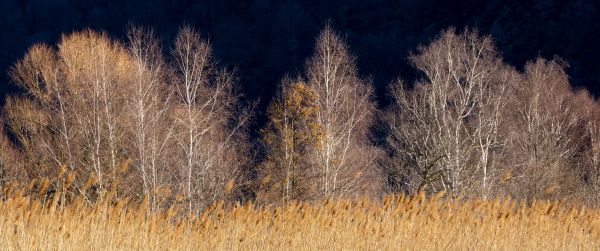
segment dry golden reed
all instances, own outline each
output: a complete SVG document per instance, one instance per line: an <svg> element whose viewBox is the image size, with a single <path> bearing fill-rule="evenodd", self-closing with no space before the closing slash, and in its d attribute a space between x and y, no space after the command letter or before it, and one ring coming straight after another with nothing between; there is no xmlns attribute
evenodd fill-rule
<svg viewBox="0 0 600 251"><path fill-rule="evenodd" d="M318 202L292 202L277 206L259 206L248 203L231 205L221 202L211 206L198 215L183 215L177 203L164 211L152 213L146 200L136 203L129 199L123 199L90 204L76 197L61 207L57 199L45 201L14 192L20 195L5 196L0 203L0 246L2 250L236 250L321 250L325 249L394 250L575 250L596 250L600 242L600 210L571 206L554 201L535 201L528 203L508 199L452 201L445 199L441 193L428 197L421 193L414 196L388 196L377 202L367 199L329 200Z"/></svg>

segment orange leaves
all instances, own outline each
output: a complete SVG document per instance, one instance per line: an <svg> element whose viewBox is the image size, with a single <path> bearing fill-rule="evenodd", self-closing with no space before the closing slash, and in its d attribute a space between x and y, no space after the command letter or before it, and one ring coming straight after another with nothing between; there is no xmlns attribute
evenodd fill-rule
<svg viewBox="0 0 600 251"><path fill-rule="evenodd" d="M231 194L232 191L235 185L235 181L234 179L230 179L227 183L225 183L224 189L224 193L227 195Z"/></svg>
<svg viewBox="0 0 600 251"><path fill-rule="evenodd" d="M266 128L262 130L263 141L267 149L267 160L262 164L261 171L263 177L268 177L273 181L268 193L280 194L289 199L300 199L310 195L314 189L311 184L312 176L310 172L313 164L312 155L315 149L319 148L322 135L322 128L317 119L317 113L318 109L317 102L318 95L314 89L302 82L285 83L280 95L271 105L268 109L269 122ZM260 184L264 191L265 184Z"/></svg>
<svg viewBox="0 0 600 251"><path fill-rule="evenodd" d="M321 127L316 120L316 113L318 108L316 102L317 93L312 88L301 82L297 82L285 86L280 97L268 108L269 124L267 129L263 130L263 137L266 144L273 147L284 147L290 143L289 147L292 147L298 151L304 151L318 144L322 133Z"/></svg>

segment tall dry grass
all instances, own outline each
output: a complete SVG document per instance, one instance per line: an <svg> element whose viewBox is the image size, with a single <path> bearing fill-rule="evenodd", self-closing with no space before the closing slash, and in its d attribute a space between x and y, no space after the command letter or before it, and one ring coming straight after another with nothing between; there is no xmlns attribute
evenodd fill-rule
<svg viewBox="0 0 600 251"><path fill-rule="evenodd" d="M363 199L311 202L294 202L276 206L264 206L217 203L198 215L182 215L177 204L159 212L151 212L147 202L134 202L128 199L115 199L110 190L103 195L104 200L91 203L82 196L65 196L66 190L59 187L68 187L69 176L65 175L52 196L35 196L31 191L47 194L48 181L43 181L20 190L4 187L4 196L0 204L0 249L5 250L243 250L321 250L325 249L396 250L592 250L600 248L600 210L574 206L555 201L537 201L526 203L508 199L451 201L443 198L441 194L427 197L422 193L414 196L388 196L377 202Z"/></svg>

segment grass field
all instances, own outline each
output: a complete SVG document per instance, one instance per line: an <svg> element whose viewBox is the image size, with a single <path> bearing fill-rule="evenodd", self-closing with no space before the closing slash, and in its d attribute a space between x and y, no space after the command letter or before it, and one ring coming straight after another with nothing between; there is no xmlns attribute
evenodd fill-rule
<svg viewBox="0 0 600 251"><path fill-rule="evenodd" d="M596 250L600 245L600 211L548 201L520 202L508 199L487 201L473 200L454 202L444 199L439 195L427 198L422 194L410 197L404 196L389 196L378 202L362 199L297 203L271 207L259 207L251 204L237 205L216 204L199 215L186 217L174 207L159 213L150 213L145 203L131 203L127 200L91 205L78 198L63 207L59 205L60 195L44 202L14 193L0 203L0 245L2 250L227 250L235 249L250 250L357 250Z"/></svg>

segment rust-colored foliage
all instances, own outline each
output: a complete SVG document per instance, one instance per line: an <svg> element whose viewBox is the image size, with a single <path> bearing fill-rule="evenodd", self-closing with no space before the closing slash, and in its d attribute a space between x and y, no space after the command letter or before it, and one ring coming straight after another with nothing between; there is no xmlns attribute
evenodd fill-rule
<svg viewBox="0 0 600 251"><path fill-rule="evenodd" d="M316 118L318 108L316 101L319 95L310 87L302 82L284 83L280 96L268 108L269 121L267 127L262 131L263 139L267 152L267 157L261 168L261 175L270 177L269 186L262 185L261 196L268 200L288 200L307 199L315 193L315 187L314 164L312 160L315 149L319 148L322 135L322 129Z"/></svg>

